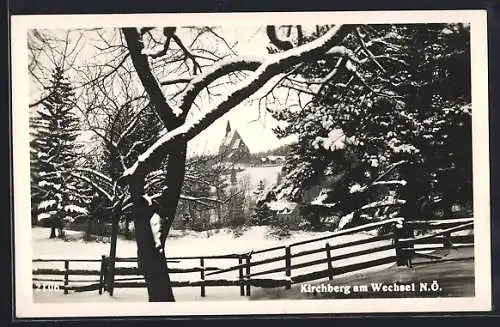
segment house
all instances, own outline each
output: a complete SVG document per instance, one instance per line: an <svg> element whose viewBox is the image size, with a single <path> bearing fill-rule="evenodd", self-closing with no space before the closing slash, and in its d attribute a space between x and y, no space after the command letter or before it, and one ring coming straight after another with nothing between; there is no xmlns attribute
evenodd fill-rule
<svg viewBox="0 0 500 327"><path fill-rule="evenodd" d="M285 161L286 160L285 156L269 155L268 156L260 158L261 162L265 164L266 164L277 165L275 164L282 165Z"/></svg>
<svg viewBox="0 0 500 327"><path fill-rule="evenodd" d="M275 164L283 164L285 161L285 156L270 155L266 157L268 163Z"/></svg>
<svg viewBox="0 0 500 327"><path fill-rule="evenodd" d="M228 121L225 135L219 147L219 154L223 159L223 160L235 163L236 162L245 162L249 161L250 157L250 151L240 135L236 130L232 130L229 122Z"/></svg>
<svg viewBox="0 0 500 327"><path fill-rule="evenodd" d="M298 224L302 218L300 214L299 207L298 203L293 202L283 199L272 201L267 204L269 208L274 214L274 219L279 222L285 223L291 225Z"/></svg>

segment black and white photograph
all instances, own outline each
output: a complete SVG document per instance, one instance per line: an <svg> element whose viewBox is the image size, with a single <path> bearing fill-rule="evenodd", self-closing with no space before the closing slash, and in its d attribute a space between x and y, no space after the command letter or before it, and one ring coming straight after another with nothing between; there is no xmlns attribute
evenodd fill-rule
<svg viewBox="0 0 500 327"><path fill-rule="evenodd" d="M442 311L479 311L491 309L487 54L486 15L484 11L265 13L20 16L12 16L12 56L15 283L16 314L20 317L40 317L298 313L356 313Z"/></svg>

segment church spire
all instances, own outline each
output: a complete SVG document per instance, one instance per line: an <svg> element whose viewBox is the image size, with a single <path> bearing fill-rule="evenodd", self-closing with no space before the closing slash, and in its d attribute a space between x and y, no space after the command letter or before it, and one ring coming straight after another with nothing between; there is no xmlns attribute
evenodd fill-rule
<svg viewBox="0 0 500 327"><path fill-rule="evenodd" d="M226 130L226 135L230 133L231 131L230 123L228 120Z"/></svg>

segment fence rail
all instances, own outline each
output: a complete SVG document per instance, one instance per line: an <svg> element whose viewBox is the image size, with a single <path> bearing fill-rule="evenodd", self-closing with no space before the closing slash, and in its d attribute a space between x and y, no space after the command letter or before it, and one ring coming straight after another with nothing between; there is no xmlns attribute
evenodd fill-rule
<svg viewBox="0 0 500 327"><path fill-rule="evenodd" d="M395 264L411 266L413 257L421 257L436 258L422 252L451 247L469 247L474 245L474 236L472 232L468 234L453 235L458 232L473 231L473 219L453 219L442 221L406 221L401 217L368 224L332 233L326 236L274 247L256 250L247 253L201 256L167 257L167 263L186 264L182 267L168 267L169 273L184 276L188 274L199 274L186 280L171 280L172 287L200 287L200 296L206 296L206 287L238 286L241 296L250 296L251 287L283 287L290 288L292 284L326 278L330 280L339 275L385 265ZM66 294L70 291L80 292L97 290L101 294L107 290L112 296L114 288L142 288L147 286L138 267L121 267L120 263L136 263L138 258L116 258L113 264L108 257L102 255L102 259L34 259L33 264L62 262L64 268L33 268L33 288L39 288L42 283L53 283ZM380 231L381 227L387 229L383 235L366 236L366 238L340 242L340 237L371 231ZM78 269L73 266L77 263L95 263L100 269ZM424 230L426 234L415 237L415 231ZM233 272L232 278L223 278L219 276ZM215 263L226 261L226 267ZM274 265L261 270L257 269L267 265ZM227 266L228 261L233 260L234 264ZM264 254L269 257L255 258ZM300 249L306 244L310 247ZM300 271L309 267L309 271ZM95 280L87 276L96 276Z"/></svg>

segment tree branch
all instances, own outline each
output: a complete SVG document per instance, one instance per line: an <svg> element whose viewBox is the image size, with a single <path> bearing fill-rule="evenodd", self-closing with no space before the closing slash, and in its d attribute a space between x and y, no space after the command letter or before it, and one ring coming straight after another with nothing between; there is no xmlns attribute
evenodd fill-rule
<svg viewBox="0 0 500 327"><path fill-rule="evenodd" d="M112 179L109 177L97 171L91 169L85 168L76 168L73 170L88 173L89 173L100 178L105 181L109 183L110 187L112 183Z"/></svg>
<svg viewBox="0 0 500 327"><path fill-rule="evenodd" d="M96 183L90 179L88 177L71 172L70 175L81 180L86 182L90 185L96 190L103 195L111 202L113 202L113 197L106 191L100 186Z"/></svg>
<svg viewBox="0 0 500 327"><path fill-rule="evenodd" d="M151 102L157 111L160 118L167 128L171 128L173 123L177 121L177 117L174 113L174 109L170 107L162 91L159 83L153 74L146 55L142 53L144 46L140 35L136 28L122 28L123 33L128 47L133 64L136 71L142 84L149 96Z"/></svg>
<svg viewBox="0 0 500 327"><path fill-rule="evenodd" d="M31 108L37 106L41 104L45 101L50 97L52 92L50 92L50 93L36 101L36 102L29 104L29 108Z"/></svg>
<svg viewBox="0 0 500 327"><path fill-rule="evenodd" d="M174 27L167 27L163 29L163 33L166 37L162 50L159 51L155 53L148 53L149 56L154 59L158 58L165 55L169 49L170 45L170 42L175 32L176 28Z"/></svg>
<svg viewBox="0 0 500 327"><path fill-rule="evenodd" d="M182 117L186 117L191 107L194 100L203 89L219 78L227 75L233 72L245 70L254 71L262 64L262 60L255 58L246 58L238 57L225 60L223 60L213 68L205 72L194 77L181 95L180 106Z"/></svg>
<svg viewBox="0 0 500 327"><path fill-rule="evenodd" d="M292 42L288 39L283 40L278 37L276 27L272 25L268 25L266 28L266 33L268 37L270 42L280 50L285 51L292 49L294 46Z"/></svg>
<svg viewBox="0 0 500 327"><path fill-rule="evenodd" d="M183 43L181 39L175 34L172 34L172 37L174 40L184 53L187 58L191 59L191 60L193 64L193 73L195 76L199 70L201 73L201 68L195 57L191 51L191 50L186 47Z"/></svg>
<svg viewBox="0 0 500 327"><path fill-rule="evenodd" d="M160 85L165 86L169 85L185 83L189 83L192 79L192 78L185 77L187 78L180 78L181 77L177 78L167 79L161 81L160 84Z"/></svg>
<svg viewBox="0 0 500 327"><path fill-rule="evenodd" d="M119 146L124 139L126 135L128 135L133 129L136 125L139 120L140 116L144 110L146 110L149 106L149 104L147 104L147 105L140 109L132 118L130 123L129 124L121 134L118 139L116 143L116 146Z"/></svg>
<svg viewBox="0 0 500 327"><path fill-rule="evenodd" d="M205 115L189 124L184 124L177 128L165 134L138 158L134 165L125 171L123 177L128 178L133 175L138 176L142 175L159 163L164 156L171 150L172 145L178 142L186 142L194 137L209 126L224 114L228 112L258 90L275 75L285 72L288 69L306 60L316 60L321 57L331 49L334 45L339 44L348 33L352 30L353 26L338 25L333 28L317 39L302 46L284 52L271 55L261 66L232 92L225 97L219 104Z"/></svg>

